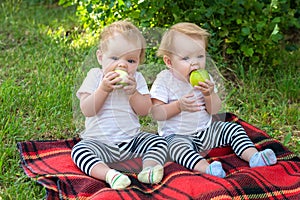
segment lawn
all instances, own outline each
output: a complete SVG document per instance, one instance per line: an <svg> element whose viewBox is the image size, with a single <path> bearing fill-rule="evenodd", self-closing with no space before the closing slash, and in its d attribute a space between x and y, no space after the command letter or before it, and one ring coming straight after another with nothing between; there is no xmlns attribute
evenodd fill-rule
<svg viewBox="0 0 300 200"><path fill-rule="evenodd" d="M38 0L33 1L17 0L6 0L0 2L0 45L1 49L0 60L0 165L1 172L0 177L0 199L44 199L46 192L42 187L33 181L27 178L20 166L20 159L16 146L17 142L31 140L43 140L69 138L76 137L80 127L77 113L79 109L73 109L77 102L74 95L79 78L83 71L83 67L95 44L95 37L80 28L76 17L74 8L62 8L50 2L41 4ZM300 157L299 98L300 78L300 50L291 52L281 52L282 61L270 76L264 76L263 68L247 67L247 63L242 60L237 61L235 66L220 66L220 71L226 75L226 103L223 111L235 113L243 119L266 131L269 135L283 143ZM144 128L154 130L155 125L148 116L141 119Z"/></svg>

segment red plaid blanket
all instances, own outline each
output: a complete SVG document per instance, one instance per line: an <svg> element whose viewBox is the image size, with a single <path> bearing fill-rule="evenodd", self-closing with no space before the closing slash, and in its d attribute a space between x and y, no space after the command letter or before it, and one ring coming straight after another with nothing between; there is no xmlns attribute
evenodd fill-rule
<svg viewBox="0 0 300 200"><path fill-rule="evenodd" d="M249 168L248 164L240 159L233 153L229 147L213 149L207 156L208 161L217 160L221 161L226 172L227 176L223 179L200 173L191 171L175 163L170 161L165 164L164 178L160 184L152 185L142 184L137 181L137 173L141 168L141 159L136 159L120 163L114 166L120 170L124 170L130 178L132 182L131 186L123 190L113 190L103 181L96 180L82 173L73 163L71 159L70 154L73 145L79 141L78 138L67 140L45 141L33 141L21 142L17 145L21 158L21 164L26 174L47 189L47 199L147 199L253 199L300 199L300 159L277 141L271 138L263 131L251 125L232 114L226 112L226 121L234 121L242 125L251 139L259 150L267 148L273 149L276 154L279 162L273 166L265 167ZM216 118L223 118L220 114Z"/></svg>

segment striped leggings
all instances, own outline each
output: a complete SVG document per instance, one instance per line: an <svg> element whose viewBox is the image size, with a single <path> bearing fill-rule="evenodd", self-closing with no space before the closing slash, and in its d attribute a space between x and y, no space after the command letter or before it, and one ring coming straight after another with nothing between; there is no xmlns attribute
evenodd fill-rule
<svg viewBox="0 0 300 200"><path fill-rule="evenodd" d="M134 138L128 143L123 143L112 145L105 144L95 140L86 139L82 140L73 147L71 154L71 156L75 164L85 173L89 175L91 174L91 170L96 164L101 163L113 163L134 158L138 157L142 157L143 162L146 160L151 160L163 165L165 161L168 152L167 147L167 143L164 138L154 134L150 133L142 132Z"/></svg>
<svg viewBox="0 0 300 200"><path fill-rule="evenodd" d="M253 143L247 135L245 131L242 126L234 123L217 121L219 122L213 122L210 127L209 127L203 131L195 133L191 135L171 135L166 137L167 143L168 141L169 154L172 160L187 168L192 170L195 166L203 157L198 152L204 152L211 149L218 147L229 145L231 146L236 155L240 156L246 149L251 147L255 147Z"/></svg>

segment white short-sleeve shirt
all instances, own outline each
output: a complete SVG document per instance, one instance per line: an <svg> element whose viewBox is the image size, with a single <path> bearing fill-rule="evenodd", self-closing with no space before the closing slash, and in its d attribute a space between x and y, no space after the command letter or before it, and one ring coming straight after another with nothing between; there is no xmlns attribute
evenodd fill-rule
<svg viewBox="0 0 300 200"><path fill-rule="evenodd" d="M212 117L205 109L204 105L201 110L202 111L192 112L182 111L177 115L165 121L158 121L158 134L165 137L171 134L189 135L207 128L211 123ZM200 104L204 104L205 102L203 94L199 91L194 89L193 88L190 83L182 81L178 79L168 70L163 70L158 74L156 79L154 82L150 91L151 97L159 100L167 104L177 100L183 96L192 92L196 95ZM211 81L213 81L212 78L211 76Z"/></svg>
<svg viewBox="0 0 300 200"><path fill-rule="evenodd" d="M113 144L117 144L123 142L128 142L135 136L139 133L140 129L140 125L138 117L131 107L129 103L129 97L125 93L123 89L114 89L108 96L103 106L97 114L96 116L90 117L86 117L85 122L85 130L81 134L81 138L84 139L88 138L91 139L98 140L104 143ZM88 93L92 94L99 86L103 77L102 69L98 68L92 68L88 73L85 79L76 94L79 99L80 95L84 93ZM140 72L136 72L134 75L137 83L137 91L142 94L149 94L149 91L146 82L144 78Z"/></svg>

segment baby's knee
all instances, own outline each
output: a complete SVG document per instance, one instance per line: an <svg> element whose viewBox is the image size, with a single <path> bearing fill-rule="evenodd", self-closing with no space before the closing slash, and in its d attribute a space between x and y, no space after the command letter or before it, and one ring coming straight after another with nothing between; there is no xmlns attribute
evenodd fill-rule
<svg viewBox="0 0 300 200"><path fill-rule="evenodd" d="M160 138L159 140L159 144L167 148L168 147L168 143L167 142L164 138Z"/></svg>
<svg viewBox="0 0 300 200"><path fill-rule="evenodd" d="M243 126L239 124L235 124L238 130L239 129L244 130Z"/></svg>

